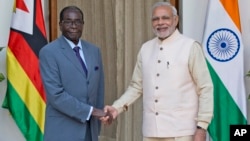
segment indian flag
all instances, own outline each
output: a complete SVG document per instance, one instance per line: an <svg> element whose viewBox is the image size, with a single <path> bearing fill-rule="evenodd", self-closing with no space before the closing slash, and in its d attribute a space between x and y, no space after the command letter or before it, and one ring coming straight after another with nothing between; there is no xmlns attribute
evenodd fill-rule
<svg viewBox="0 0 250 141"><path fill-rule="evenodd" d="M209 2L206 20L206 24L204 32L203 43L204 51L207 59L208 65L213 82L214 86L214 116L210 125L208 129L210 135L213 141L230 141L230 125L240 125L247 124L246 105L246 95L245 91L244 80L243 51L244 49L241 36L241 30L239 13L238 0L209 0Z"/></svg>
<svg viewBox="0 0 250 141"><path fill-rule="evenodd" d="M15 8L12 19L10 34L7 51L7 90L5 98L3 105L4 108L8 108L11 114L17 125L27 141L43 141L46 99L45 94L40 75L38 61L38 54L40 49L47 43L46 38L45 28L42 9L41 0L15 0Z"/></svg>

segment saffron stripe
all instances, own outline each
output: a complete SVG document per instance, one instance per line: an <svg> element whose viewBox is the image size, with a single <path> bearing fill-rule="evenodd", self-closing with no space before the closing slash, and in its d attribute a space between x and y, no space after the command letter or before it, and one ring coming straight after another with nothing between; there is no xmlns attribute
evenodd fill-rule
<svg viewBox="0 0 250 141"><path fill-rule="evenodd" d="M43 133L44 131L43 126L44 128L44 123L45 107L46 105L42 98L41 98L39 93L32 83L29 78L24 71L12 53L11 50L7 49L7 57L8 67L7 65L8 80L12 85L19 95L21 100L25 102L25 104L27 107L28 111L29 111L42 132ZM17 107L12 107L15 108L19 108Z"/></svg>
<svg viewBox="0 0 250 141"><path fill-rule="evenodd" d="M221 2L228 14L230 16L234 23L237 27L239 31L241 31L240 16L239 16L240 14L239 13L238 0L220 0Z"/></svg>

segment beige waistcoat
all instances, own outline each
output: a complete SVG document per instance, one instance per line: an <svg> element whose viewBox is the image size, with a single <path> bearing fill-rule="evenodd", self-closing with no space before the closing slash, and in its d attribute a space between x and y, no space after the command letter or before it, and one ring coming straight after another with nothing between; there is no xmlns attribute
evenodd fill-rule
<svg viewBox="0 0 250 141"><path fill-rule="evenodd" d="M142 62L143 92L143 132L144 136L150 137L154 136L159 137L173 136L174 137L182 135L193 135L196 123L195 118L197 117L198 97L196 93L195 84L194 84L190 75L188 67L188 63L189 53L191 48L194 41L190 39L185 38L181 36L177 36L175 39L169 40L160 44L156 38L144 44L142 48L140 53Z"/></svg>
<svg viewBox="0 0 250 141"><path fill-rule="evenodd" d="M197 117L198 103L198 97L195 85L189 72L188 63L190 51L194 40L182 36L179 32L175 32L175 34L162 42L155 38L145 43L140 50L131 83L126 92L122 96L121 98L114 102L113 106L117 108L121 113L125 105L130 105L143 94L143 136L148 137L173 137L189 135L193 135L196 129L196 123L195 118Z"/></svg>

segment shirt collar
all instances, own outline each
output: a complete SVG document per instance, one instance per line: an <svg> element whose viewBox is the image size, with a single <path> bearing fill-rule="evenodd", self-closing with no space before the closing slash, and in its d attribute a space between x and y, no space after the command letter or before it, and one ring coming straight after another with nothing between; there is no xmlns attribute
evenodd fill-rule
<svg viewBox="0 0 250 141"><path fill-rule="evenodd" d="M82 49L82 46L80 40L79 41L77 45L76 45L71 41L69 40L65 37L64 36L65 39L72 49L77 46L81 48L79 49Z"/></svg>

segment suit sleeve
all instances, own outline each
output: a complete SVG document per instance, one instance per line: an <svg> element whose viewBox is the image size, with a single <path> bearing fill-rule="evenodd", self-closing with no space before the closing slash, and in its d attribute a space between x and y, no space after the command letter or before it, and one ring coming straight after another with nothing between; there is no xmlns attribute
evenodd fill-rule
<svg viewBox="0 0 250 141"><path fill-rule="evenodd" d="M99 83L98 87L99 91L98 89L97 105L95 108L102 109L104 108L104 90L105 92L104 87L105 89L104 82L104 73L103 66L102 57L100 49L98 49L99 67L100 65L100 77L98 83Z"/></svg>

